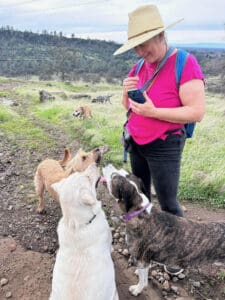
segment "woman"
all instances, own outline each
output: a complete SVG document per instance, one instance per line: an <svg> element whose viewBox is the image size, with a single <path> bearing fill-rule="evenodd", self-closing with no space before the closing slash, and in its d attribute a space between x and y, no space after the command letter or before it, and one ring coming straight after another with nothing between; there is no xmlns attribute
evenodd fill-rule
<svg viewBox="0 0 225 300"><path fill-rule="evenodd" d="M202 120L205 108L204 85L204 79L200 68L194 56L189 53L183 69L179 87L177 86L175 70L177 49L174 49L154 79L151 85L144 93L145 103L141 104L134 101L128 98L128 91L132 89L141 88L144 84L153 74L157 67L164 57L169 47L168 46L165 37L165 29L175 24L174 23L166 27L164 26L157 7L153 5L146 5L137 9L129 14L128 37L128 41L113 54L117 55L133 48L137 55L144 59L144 63L137 76L135 76L136 64L131 70L128 77L123 82L122 104L130 111L127 128L133 140L134 149L130 154L131 169L134 174L142 179L150 197L150 183L152 179L161 208L161 209L181 217L183 216L183 212L178 202L177 197L180 169L180 162L186 136L184 128L184 124L192 122L198 122Z"/></svg>

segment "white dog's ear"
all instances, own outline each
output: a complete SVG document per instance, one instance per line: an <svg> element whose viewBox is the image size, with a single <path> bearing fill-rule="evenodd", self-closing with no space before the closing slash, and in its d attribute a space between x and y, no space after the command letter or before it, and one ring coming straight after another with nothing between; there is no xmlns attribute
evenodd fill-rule
<svg viewBox="0 0 225 300"><path fill-rule="evenodd" d="M53 183L51 186L51 188L58 194L60 194L60 191L63 184L65 180L66 179L64 179L56 183Z"/></svg>
<svg viewBox="0 0 225 300"><path fill-rule="evenodd" d="M91 206L95 204L96 202L96 198L94 194L90 191L88 189L84 189L81 191L82 197L82 201L85 205L89 205Z"/></svg>
<svg viewBox="0 0 225 300"><path fill-rule="evenodd" d="M51 185L51 187L58 195L59 193L59 189L60 183L55 183Z"/></svg>

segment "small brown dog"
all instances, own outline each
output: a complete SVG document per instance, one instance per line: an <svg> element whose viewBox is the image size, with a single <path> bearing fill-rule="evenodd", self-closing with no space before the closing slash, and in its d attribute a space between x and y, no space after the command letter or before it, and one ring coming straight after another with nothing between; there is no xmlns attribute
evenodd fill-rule
<svg viewBox="0 0 225 300"><path fill-rule="evenodd" d="M82 106L78 107L73 113L73 116L76 117L83 119L88 119L92 118L92 114L91 109L89 106Z"/></svg>
<svg viewBox="0 0 225 300"><path fill-rule="evenodd" d="M39 164L36 171L34 179L35 188L37 196L39 197L39 201L37 211L41 214L44 210L44 205L43 194L46 189L54 198L58 200L58 197L55 191L51 187L52 184L58 182L62 179L68 177L71 173L76 172L81 172L85 170L90 164L94 162L99 163L101 159L102 154L106 151L103 145L103 147L96 148L90 152L86 152L81 149L77 152L75 156L71 159L71 154L69 149L65 149L64 157L63 160L58 161L53 159L46 159ZM62 168L65 164L65 170Z"/></svg>

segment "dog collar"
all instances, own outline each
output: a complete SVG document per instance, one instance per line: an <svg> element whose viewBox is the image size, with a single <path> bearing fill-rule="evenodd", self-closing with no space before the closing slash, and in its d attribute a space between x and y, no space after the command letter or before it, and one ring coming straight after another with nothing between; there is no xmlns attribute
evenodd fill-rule
<svg viewBox="0 0 225 300"><path fill-rule="evenodd" d="M86 224L87 225L91 224L94 219L95 219L97 215L95 213L92 217Z"/></svg>
<svg viewBox="0 0 225 300"><path fill-rule="evenodd" d="M133 211L123 216L123 220L126 221L128 221L133 218L137 216L146 210L151 204L151 202L149 202L149 203L145 205L142 209L135 211Z"/></svg>

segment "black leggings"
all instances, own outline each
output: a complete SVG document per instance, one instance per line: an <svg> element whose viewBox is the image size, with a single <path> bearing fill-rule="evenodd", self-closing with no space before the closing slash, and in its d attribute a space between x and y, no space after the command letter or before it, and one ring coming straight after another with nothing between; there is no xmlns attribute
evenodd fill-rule
<svg viewBox="0 0 225 300"><path fill-rule="evenodd" d="M133 140L134 150L130 154L130 159L132 171L135 175L142 179L148 195L151 200L150 185L152 179L159 202L162 210L169 212L178 216L183 216L183 212L178 203L177 196L180 173L180 166L181 158L186 136L182 129L182 134L180 135L170 133L165 140L158 139L148 144L142 145L138 145Z"/></svg>

